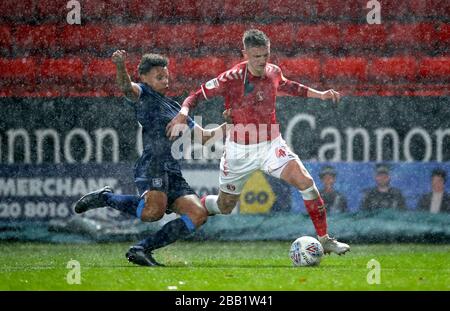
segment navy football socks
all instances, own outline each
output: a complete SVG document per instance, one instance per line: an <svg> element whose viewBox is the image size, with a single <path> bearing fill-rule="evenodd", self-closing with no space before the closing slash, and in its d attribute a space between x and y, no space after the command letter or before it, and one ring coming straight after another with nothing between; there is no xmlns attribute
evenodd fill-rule
<svg viewBox="0 0 450 311"><path fill-rule="evenodd" d="M137 215L137 211L140 204L140 202L144 202L144 199L142 199L138 196L132 195L122 195L110 193L104 193L106 200L107 205L115 209L120 211L131 215L140 218L140 215Z"/></svg>
<svg viewBox="0 0 450 311"><path fill-rule="evenodd" d="M152 250L160 248L170 244L181 238L185 237L189 235L195 231L195 226L190 218L186 215L182 215L181 217L171 221L166 224L158 231L154 235L147 238L139 242L137 245L144 247L145 250Z"/></svg>

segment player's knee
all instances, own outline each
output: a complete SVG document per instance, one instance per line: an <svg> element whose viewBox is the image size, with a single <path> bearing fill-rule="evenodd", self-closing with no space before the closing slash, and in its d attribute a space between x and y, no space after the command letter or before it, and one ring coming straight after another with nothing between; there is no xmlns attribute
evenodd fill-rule
<svg viewBox="0 0 450 311"><path fill-rule="evenodd" d="M233 199L224 199L218 201L218 206L222 214L230 214L233 210L237 202Z"/></svg>
<svg viewBox="0 0 450 311"><path fill-rule="evenodd" d="M187 214L197 228L204 224L207 220L208 216L207 210L200 205L194 205L196 206L192 206L186 214Z"/></svg>
<svg viewBox="0 0 450 311"><path fill-rule="evenodd" d="M141 219L142 221L147 222L151 222L160 220L164 216L165 210L158 207L152 206L146 206L142 212Z"/></svg>
<svg viewBox="0 0 450 311"><path fill-rule="evenodd" d="M309 188L313 186L314 185L314 181L312 177L309 174L304 176L303 177L298 183L298 187L300 190L304 190Z"/></svg>
<svg viewBox="0 0 450 311"><path fill-rule="evenodd" d="M307 173L297 174L293 173L292 175L289 175L286 181L289 183L293 185L300 190L304 190L309 188L313 186L314 185L314 181L310 174L306 172Z"/></svg>
<svg viewBox="0 0 450 311"><path fill-rule="evenodd" d="M194 224L198 227L202 225L207 222L208 216L208 212L202 207L200 208L198 208L196 212L196 221Z"/></svg>
<svg viewBox="0 0 450 311"><path fill-rule="evenodd" d="M296 161L290 161L283 170L281 175L281 179L294 186L300 190L304 190L310 188L315 184L313 179L305 167L300 163Z"/></svg>

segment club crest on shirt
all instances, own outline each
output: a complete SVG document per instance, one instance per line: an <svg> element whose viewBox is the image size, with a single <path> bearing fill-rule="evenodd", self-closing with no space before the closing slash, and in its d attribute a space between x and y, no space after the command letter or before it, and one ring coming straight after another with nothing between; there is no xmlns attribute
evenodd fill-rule
<svg viewBox="0 0 450 311"><path fill-rule="evenodd" d="M215 79L210 80L207 82L205 84L206 89L210 90L213 89L217 88L219 86L219 82L217 78L213 78Z"/></svg>
<svg viewBox="0 0 450 311"><path fill-rule="evenodd" d="M153 178L152 181L152 186L154 187L158 187L158 188L162 187L162 178Z"/></svg>

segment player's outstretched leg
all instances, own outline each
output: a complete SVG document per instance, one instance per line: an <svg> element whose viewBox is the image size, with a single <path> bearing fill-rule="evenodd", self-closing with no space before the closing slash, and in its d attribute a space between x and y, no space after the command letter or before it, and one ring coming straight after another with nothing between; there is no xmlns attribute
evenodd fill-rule
<svg viewBox="0 0 450 311"><path fill-rule="evenodd" d="M341 255L350 250L349 245L339 242L328 235L327 216L324 202L311 176L300 160L291 160L284 168L280 178L299 189L301 195L303 199L305 207L314 225L318 238L324 249L324 253L328 254L332 252Z"/></svg>
<svg viewBox="0 0 450 311"><path fill-rule="evenodd" d="M121 212L140 218L139 212L143 207L145 203L145 199L142 197L134 195L130 195L114 194L113 188L106 186L103 188L87 194L80 199L76 202L74 208L76 213L82 213L87 211L91 209L104 207L108 206Z"/></svg>
<svg viewBox="0 0 450 311"><path fill-rule="evenodd" d="M74 208L75 212L79 214L87 211L92 209L104 207L108 205L106 201L105 193L113 193L113 189L109 186L105 186L105 187L87 194L82 197L75 203Z"/></svg>
<svg viewBox="0 0 450 311"><path fill-rule="evenodd" d="M304 191L300 191L304 198L304 203L307 210L313 223L315 228L318 235L318 239L322 245L324 250L325 254L335 253L339 255L345 254L350 249L349 245L338 241L334 238L330 237L327 232L327 222L326 211L323 199L321 197L315 185L312 187ZM312 198L318 196L314 199ZM311 194L313 195L311 198Z"/></svg>
<svg viewBox="0 0 450 311"><path fill-rule="evenodd" d="M306 209L309 214L318 235L318 239L321 243L324 249L325 254L335 253L339 255L344 254L351 249L348 244L342 243L333 238L328 235L326 211L323 199L321 197L315 185L312 187L304 191L300 191L304 198L304 202ZM312 198L318 196L314 199ZM311 194L313 195L311 198Z"/></svg>
<svg viewBox="0 0 450 311"><path fill-rule="evenodd" d="M200 201L196 195L189 194L178 198L171 207L173 211L182 216L167 223L158 231L154 234L142 240L130 248L126 255L127 259L131 262L139 265L150 266L156 266L161 265L156 262L152 256L152 252L175 242L180 239L185 238L194 233L196 229L206 222L208 216L206 211L201 205Z"/></svg>
<svg viewBox="0 0 450 311"><path fill-rule="evenodd" d="M167 223L158 231L154 234L142 240L136 245L131 247L126 254L126 258L131 262L138 265L151 266L162 266L153 259L152 255L152 251L168 245L180 239L188 236L195 231L195 226L190 217L186 215L182 215L181 217Z"/></svg>

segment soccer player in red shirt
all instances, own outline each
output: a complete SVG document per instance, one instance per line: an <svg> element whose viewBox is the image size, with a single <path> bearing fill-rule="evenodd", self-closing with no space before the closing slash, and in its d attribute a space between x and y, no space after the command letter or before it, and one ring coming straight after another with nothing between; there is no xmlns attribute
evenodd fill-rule
<svg viewBox="0 0 450 311"><path fill-rule="evenodd" d="M339 102L340 94L332 89L321 92L285 78L279 67L268 62L270 54L270 39L261 31L254 29L245 32L243 37L244 53L246 60L202 85L196 92L186 98L179 113L167 126L167 135L174 139L178 136L177 125L186 124L189 112L199 101L222 95L225 100L225 108L230 112L233 125L229 131L220 165L220 176L219 180L220 192L218 196L210 195L202 198L202 202L210 215L231 213L238 200L244 184L255 170L261 170L270 175L278 178L299 189L320 241L324 248L324 252L342 254L350 250L349 245L339 242L328 235L327 229L326 212L323 201L313 179L299 158L287 145L281 136L276 118L276 96L283 95L317 98Z"/></svg>

